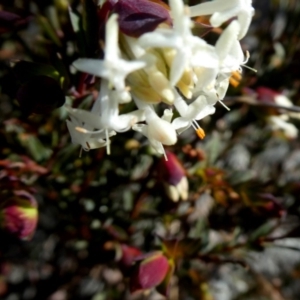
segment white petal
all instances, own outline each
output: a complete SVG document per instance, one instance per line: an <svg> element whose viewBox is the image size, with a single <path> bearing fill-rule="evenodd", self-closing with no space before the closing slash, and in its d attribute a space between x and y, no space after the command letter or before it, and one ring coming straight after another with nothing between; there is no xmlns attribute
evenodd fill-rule
<svg viewBox="0 0 300 300"><path fill-rule="evenodd" d="M162 119L170 123L172 119L173 113L171 109L165 109L164 112L164 116L163 114Z"/></svg>
<svg viewBox="0 0 300 300"><path fill-rule="evenodd" d="M173 31L170 30L162 32L158 31L147 33L142 35L138 40L139 45L140 45L145 48L152 47L156 48L155 47L159 48L166 47L166 48L171 47L176 47L178 42L176 38L174 38L174 36Z"/></svg>
<svg viewBox="0 0 300 300"><path fill-rule="evenodd" d="M231 49L233 44L237 41L237 39L240 29L239 23L235 20L230 23L220 36L217 42L215 47L217 54L218 54L221 61L225 59Z"/></svg>
<svg viewBox="0 0 300 300"><path fill-rule="evenodd" d="M214 0L216 1L212 1L203 3L193 6L190 7L190 16L193 17L206 15L210 15L216 12L217 11L222 11L230 9L235 6L239 5L240 0Z"/></svg>
<svg viewBox="0 0 300 300"><path fill-rule="evenodd" d="M207 46L196 49L191 60L191 66L196 67L217 68L219 63L219 59L216 52L214 48L208 45Z"/></svg>
<svg viewBox="0 0 300 300"><path fill-rule="evenodd" d="M240 6L236 6L231 9L222 11L223 12L215 12L210 19L210 22L213 27L218 27L222 25L223 23L236 16L237 16L241 8Z"/></svg>
<svg viewBox="0 0 300 300"><path fill-rule="evenodd" d="M184 12L184 5L182 0L170 0L169 3L171 10L172 14L172 18L176 20L180 19L182 16Z"/></svg>
<svg viewBox="0 0 300 300"><path fill-rule="evenodd" d="M68 111L70 115L74 116L75 118L83 123L85 123L89 125L94 128L100 128L102 127L101 120L100 116L98 116L93 113L80 109L73 109L67 108Z"/></svg>
<svg viewBox="0 0 300 300"><path fill-rule="evenodd" d="M238 15L238 20L240 24L241 29L239 34L238 39L241 40L246 34L249 28L252 18L254 11L254 9L252 8L248 10L242 10Z"/></svg>
<svg viewBox="0 0 300 300"><path fill-rule="evenodd" d="M118 24L117 20L118 16L116 14L112 14L108 20L106 24L105 45L105 59L112 60L116 59L119 55L118 50L119 50L118 45Z"/></svg>
<svg viewBox="0 0 300 300"><path fill-rule="evenodd" d="M206 106L203 110L201 110L195 118L196 120L200 120L204 118L209 115L214 114L216 110L214 106L210 105Z"/></svg>
<svg viewBox="0 0 300 300"><path fill-rule="evenodd" d="M80 71L88 73L93 75L99 77L106 75L107 75L105 67L103 60L93 59L79 59L74 62L73 61L73 66Z"/></svg>
<svg viewBox="0 0 300 300"><path fill-rule="evenodd" d="M188 53L181 51L177 50L177 52L175 56L171 67L170 74L170 82L172 85L176 85L180 79L187 65L188 55Z"/></svg>
<svg viewBox="0 0 300 300"><path fill-rule="evenodd" d="M177 141L176 131L174 129L170 123L158 117L154 111L149 108L145 110L147 125L148 123L147 130L147 134L149 139L152 139L158 141L163 144L166 145L174 145Z"/></svg>
<svg viewBox="0 0 300 300"><path fill-rule="evenodd" d="M184 131L190 127L191 126L191 122L186 119L182 117L177 117L179 118L174 119L172 123L173 126L175 130L176 130L180 133Z"/></svg>

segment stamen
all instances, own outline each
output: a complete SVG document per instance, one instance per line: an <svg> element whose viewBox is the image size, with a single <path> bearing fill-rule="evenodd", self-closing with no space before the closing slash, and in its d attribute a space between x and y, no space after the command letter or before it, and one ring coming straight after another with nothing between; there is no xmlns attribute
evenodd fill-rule
<svg viewBox="0 0 300 300"><path fill-rule="evenodd" d="M106 136L106 143L107 155L110 155L110 143L109 136L107 128L106 128L105 132Z"/></svg>
<svg viewBox="0 0 300 300"><path fill-rule="evenodd" d="M246 57L244 61L243 60L242 65L246 64L248 61L250 57L250 55L249 51L246 51Z"/></svg>
<svg viewBox="0 0 300 300"><path fill-rule="evenodd" d="M79 132L89 134L97 134L102 132L104 130L102 129L94 131L91 131L81 127L75 127L75 131L76 130Z"/></svg>
<svg viewBox="0 0 300 300"><path fill-rule="evenodd" d="M248 69L249 69L254 72L257 73L257 70L246 65L245 65L248 61L250 57L249 51L246 51L246 58L244 62L242 62L242 66Z"/></svg>
<svg viewBox="0 0 300 300"><path fill-rule="evenodd" d="M249 69L254 72L257 73L257 70L246 65L243 65L243 67Z"/></svg>
<svg viewBox="0 0 300 300"><path fill-rule="evenodd" d="M194 121L193 119L191 124L194 129L195 130L197 135L200 139L204 139L205 136L205 132L204 131L195 120Z"/></svg>
<svg viewBox="0 0 300 300"><path fill-rule="evenodd" d="M165 151L163 145L162 147L165 160L166 161L168 161L168 159Z"/></svg>
<svg viewBox="0 0 300 300"><path fill-rule="evenodd" d="M219 98L219 96L217 93L216 95L218 99L218 102L221 103L222 106L229 111L230 111L230 108L225 105Z"/></svg>
<svg viewBox="0 0 300 300"><path fill-rule="evenodd" d="M82 156L82 152L83 148L81 146L79 154L79 158L83 157Z"/></svg>
<svg viewBox="0 0 300 300"><path fill-rule="evenodd" d="M197 136L201 139L204 139L205 135L205 133L203 129L202 128L198 128L196 131Z"/></svg>
<svg viewBox="0 0 300 300"><path fill-rule="evenodd" d="M242 78L241 73L239 71L235 71L231 73L231 77L229 79L230 84L235 87L237 87L239 85Z"/></svg>
<svg viewBox="0 0 300 300"><path fill-rule="evenodd" d="M229 81L232 86L236 88L237 87L239 86L240 83L241 82L236 79L232 77L230 77Z"/></svg>

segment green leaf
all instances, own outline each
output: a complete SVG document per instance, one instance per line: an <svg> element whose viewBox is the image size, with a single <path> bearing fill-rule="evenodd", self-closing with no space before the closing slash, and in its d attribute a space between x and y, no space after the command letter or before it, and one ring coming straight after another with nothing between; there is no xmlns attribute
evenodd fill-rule
<svg viewBox="0 0 300 300"><path fill-rule="evenodd" d="M249 237L249 240L247 241L252 242L257 241L260 237L264 237L271 233L275 228L277 223L277 221L275 220L271 220L269 221L268 221L255 230Z"/></svg>
<svg viewBox="0 0 300 300"><path fill-rule="evenodd" d="M40 25L43 29L46 35L59 47L63 46L62 45L60 40L51 24L49 23L48 19L43 16L39 15L37 16L37 20Z"/></svg>
<svg viewBox="0 0 300 300"><path fill-rule="evenodd" d="M94 57L97 52L99 46L98 45L98 35L99 25L97 13L97 7L94 2L93 0L83 0L83 8L82 23L82 27L84 32L86 44L87 53L89 57Z"/></svg>
<svg viewBox="0 0 300 300"><path fill-rule="evenodd" d="M26 61L20 61L15 64L13 68L13 72L17 79L23 84L31 80L32 78L33 77L41 75L47 76L52 78L58 81L60 80L60 75L59 73L53 66L44 64Z"/></svg>

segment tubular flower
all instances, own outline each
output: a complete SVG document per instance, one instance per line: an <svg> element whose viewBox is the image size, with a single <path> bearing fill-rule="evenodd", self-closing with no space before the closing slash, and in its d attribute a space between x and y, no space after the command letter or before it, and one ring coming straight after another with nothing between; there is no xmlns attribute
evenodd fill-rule
<svg viewBox="0 0 300 300"><path fill-rule="evenodd" d="M119 1L105 0L99 7L102 25L107 20L105 27L104 59L79 58L72 65L78 70L101 78L100 90L90 112L81 109L67 108L70 118L67 122L73 144L79 144L84 151L105 146L109 155L111 137L121 132L133 129L148 138L150 144L159 154L163 154L167 160L164 145L174 145L177 141L177 135L192 126L200 138L204 138L205 134L198 121L215 112L215 104L222 101L231 82L241 80L241 67L248 61L249 53L245 56L239 41L246 34L254 11L250 0L235 0L231 1L215 0L190 7L185 6L183 0L169 0L170 11L163 5L151 0ZM194 22L192 17L211 14L210 23L216 28L232 18L238 18L229 23L218 39L215 45L210 45L202 38L193 33ZM159 107L160 101L170 106L162 112ZM176 109L180 116L173 118L172 109ZM121 103L123 108L128 112L122 115ZM129 113L125 106L134 110ZM125 104L132 101L132 104Z"/></svg>

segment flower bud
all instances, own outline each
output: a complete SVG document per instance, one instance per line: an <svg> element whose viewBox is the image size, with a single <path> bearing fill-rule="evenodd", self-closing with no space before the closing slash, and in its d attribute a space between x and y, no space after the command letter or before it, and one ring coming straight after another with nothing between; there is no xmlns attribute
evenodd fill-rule
<svg viewBox="0 0 300 300"><path fill-rule="evenodd" d="M31 239L35 231L37 224L38 216L37 203L34 197L30 194L25 191L16 191L14 196L6 200L1 210L1 214L0 219L2 229L3 228L17 237L23 240L27 240Z"/></svg>
<svg viewBox="0 0 300 300"><path fill-rule="evenodd" d="M168 160L162 158L159 163L158 167L158 171L160 180L164 183L165 190L170 199L176 202L180 199L187 200L188 196L188 181L185 175L185 170L182 165L174 154L170 151L166 151L166 156Z"/></svg>

